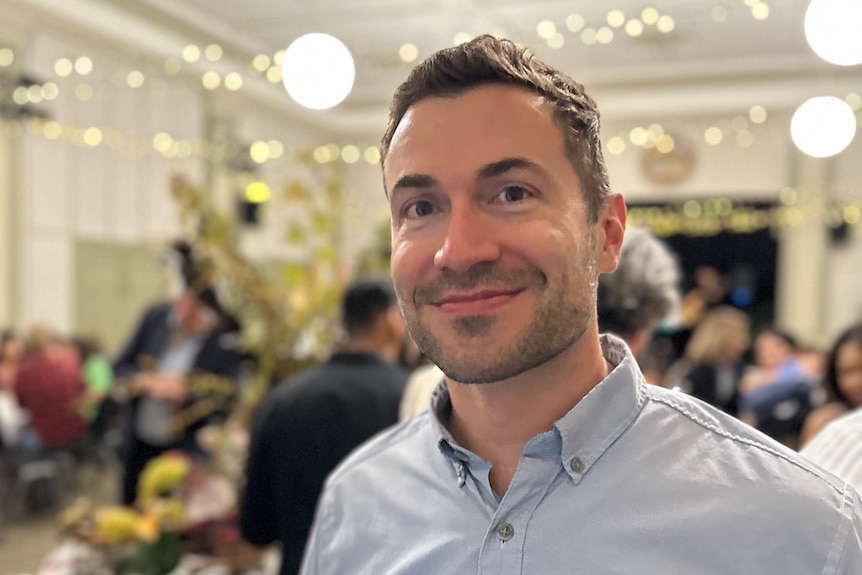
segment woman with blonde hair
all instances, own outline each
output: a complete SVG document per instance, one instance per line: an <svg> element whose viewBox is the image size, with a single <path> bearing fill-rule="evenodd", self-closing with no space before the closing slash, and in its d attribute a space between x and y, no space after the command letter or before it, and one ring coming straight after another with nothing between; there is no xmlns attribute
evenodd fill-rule
<svg viewBox="0 0 862 575"><path fill-rule="evenodd" d="M673 370L678 374L682 371L682 376L672 385L732 415L737 415L739 397L738 384L745 368L744 357L749 348L751 323L749 318L742 310L729 306L719 306L707 312L701 319L689 340L680 366Z"/></svg>

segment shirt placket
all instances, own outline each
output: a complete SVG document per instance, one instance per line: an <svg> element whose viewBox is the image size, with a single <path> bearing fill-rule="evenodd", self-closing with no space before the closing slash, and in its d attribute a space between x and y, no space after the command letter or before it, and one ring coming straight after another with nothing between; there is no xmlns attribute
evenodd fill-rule
<svg viewBox="0 0 862 575"><path fill-rule="evenodd" d="M556 476L562 469L558 458L531 458L523 457L507 492L501 501L492 517L480 550L477 574L482 575L519 575L523 573L524 555L527 546L527 537L530 521Z"/></svg>

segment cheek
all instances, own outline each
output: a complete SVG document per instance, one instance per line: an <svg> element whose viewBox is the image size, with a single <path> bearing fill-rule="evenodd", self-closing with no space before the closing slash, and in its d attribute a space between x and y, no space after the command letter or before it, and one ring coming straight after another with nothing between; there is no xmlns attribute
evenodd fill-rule
<svg viewBox="0 0 862 575"><path fill-rule="evenodd" d="M421 245L416 242L401 242L394 240L392 246L390 264L391 274L394 287L398 296L402 301L409 302L414 288L421 281L423 270L433 267L433 251L429 255L427 250L423 249Z"/></svg>

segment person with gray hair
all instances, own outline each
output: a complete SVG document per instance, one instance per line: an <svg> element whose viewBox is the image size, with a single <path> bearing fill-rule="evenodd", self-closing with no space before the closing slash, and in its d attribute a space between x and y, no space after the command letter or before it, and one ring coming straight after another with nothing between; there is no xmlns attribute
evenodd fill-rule
<svg viewBox="0 0 862 575"><path fill-rule="evenodd" d="M678 317L681 298L680 286L681 272L678 260L674 253L645 227L628 227L626 231L617 268L614 272L600 276L597 294L597 308L599 332L617 334L626 342L636 358L641 357L655 330L663 322L672 322Z"/></svg>

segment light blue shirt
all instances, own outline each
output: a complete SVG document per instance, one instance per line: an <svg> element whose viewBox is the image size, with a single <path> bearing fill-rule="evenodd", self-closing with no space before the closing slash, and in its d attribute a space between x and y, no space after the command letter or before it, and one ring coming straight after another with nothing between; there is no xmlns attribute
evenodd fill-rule
<svg viewBox="0 0 862 575"><path fill-rule="evenodd" d="M451 406L444 386L437 387L432 411L409 420L372 440L349 457L328 479L306 552L303 575L584 574L692 575L861 574L862 568L862 504L855 490L752 428L682 393L646 384L632 355L619 339L603 337L604 356L617 368L549 430L528 441L508 490L499 502L488 481L489 463L457 444L442 424Z"/></svg>
<svg viewBox="0 0 862 575"><path fill-rule="evenodd" d="M173 401L146 396L141 398L135 421L135 432L138 438L154 446L166 447L179 439L175 431L170 427L171 419L176 411L176 406ZM204 342L204 338L200 336L185 336L174 330L171 340L158 359L157 368L158 373L174 375L183 375L190 371ZM177 321L172 314L168 321Z"/></svg>

